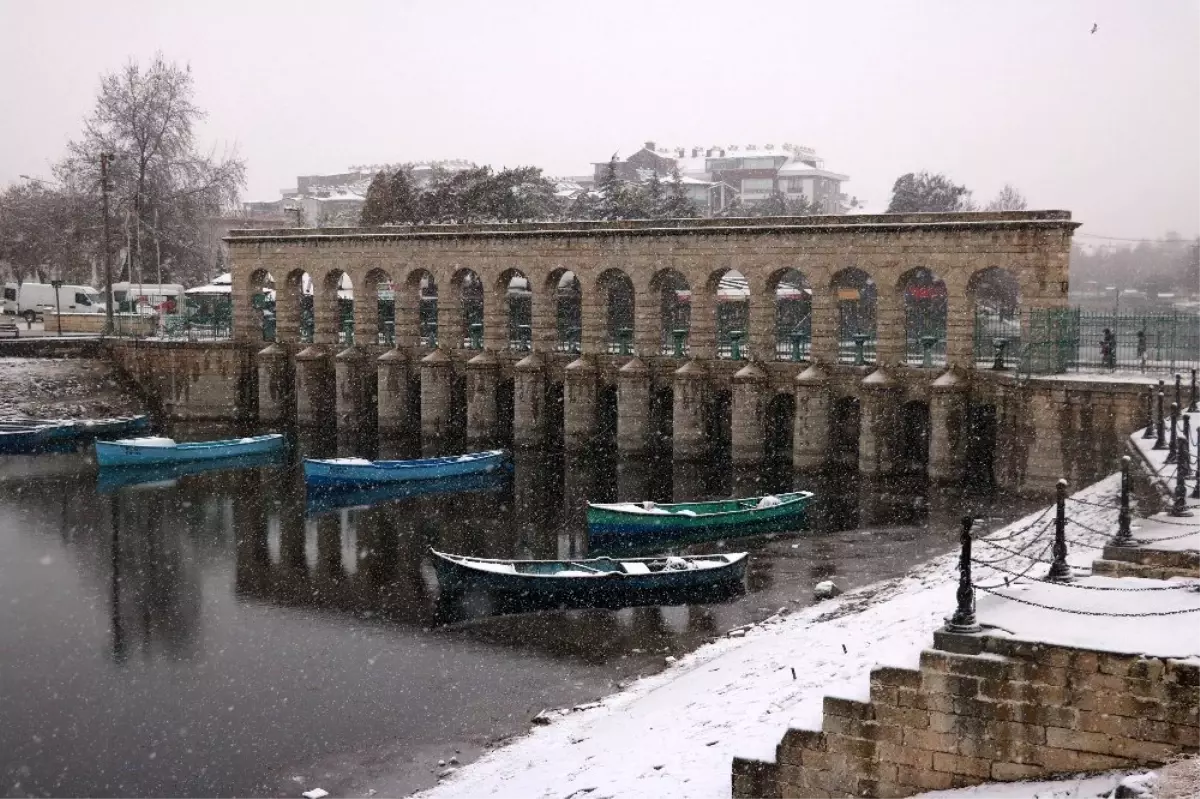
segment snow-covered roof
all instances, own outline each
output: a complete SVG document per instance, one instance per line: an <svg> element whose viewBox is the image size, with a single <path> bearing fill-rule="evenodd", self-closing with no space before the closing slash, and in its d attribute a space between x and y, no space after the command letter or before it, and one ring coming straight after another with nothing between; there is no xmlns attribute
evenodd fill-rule
<svg viewBox="0 0 1200 799"><path fill-rule="evenodd" d="M820 168L815 167L803 162L793 160L781 167L778 171L778 176L813 176L826 177L831 179L844 181L849 180L849 176Z"/></svg>

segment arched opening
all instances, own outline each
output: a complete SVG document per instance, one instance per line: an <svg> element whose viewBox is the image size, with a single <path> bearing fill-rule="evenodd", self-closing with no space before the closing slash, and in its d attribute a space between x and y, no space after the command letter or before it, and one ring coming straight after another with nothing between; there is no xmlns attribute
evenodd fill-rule
<svg viewBox="0 0 1200 799"><path fill-rule="evenodd" d="M464 348L478 350L483 348L484 328L483 298L484 292L483 284L478 274L470 269L459 269L452 278L452 291L457 291L461 312L461 330L455 331L457 341L447 343L456 347L461 341Z"/></svg>
<svg viewBox="0 0 1200 799"><path fill-rule="evenodd" d="M790 268L777 273L769 280L768 287L774 294L775 328L775 352L777 360L804 362L809 359L812 337L812 290L805 276L796 269Z"/></svg>
<svg viewBox="0 0 1200 799"><path fill-rule="evenodd" d="M510 269L501 273L497 283L498 294L502 297L505 316L506 342L507 349L517 351L529 351L532 347L532 294L530 282L520 270Z"/></svg>
<svg viewBox="0 0 1200 799"><path fill-rule="evenodd" d="M977 365L1004 369L1019 356L1021 345L1020 293L1018 278L1009 270L999 267L989 267L973 274L968 281L967 293L974 315L974 360Z"/></svg>
<svg viewBox="0 0 1200 799"><path fill-rule="evenodd" d="M708 290L716 295L716 316L717 352L718 358L740 360L746 357L746 339L749 327L749 304L750 294L748 281L742 273L735 269L713 274L709 280Z"/></svg>
<svg viewBox="0 0 1200 799"><path fill-rule="evenodd" d="M249 276L247 285L251 308L256 324L261 330L263 341L275 341L277 333L276 300L275 280L266 269L256 269ZM223 299L225 304L229 304L230 300L226 295L195 295L196 300L189 299L185 301L187 306L199 305L198 313L190 307L179 309L181 314L218 317L216 304Z"/></svg>
<svg viewBox="0 0 1200 799"><path fill-rule="evenodd" d="M717 388L710 392L705 425L707 432L708 439L716 456L722 458L728 457L732 447L732 391L728 388Z"/></svg>
<svg viewBox="0 0 1200 799"><path fill-rule="evenodd" d="M396 294L390 273L380 267L368 271L363 281L362 302L369 303L374 300L376 326L374 341L360 341L359 344L378 344L393 345L395 340L395 304Z"/></svg>
<svg viewBox="0 0 1200 799"><path fill-rule="evenodd" d="M575 273L565 269L556 269L548 276L544 288L545 293L554 297L555 330L555 351L580 353L582 328L582 310L581 306L582 292L580 283Z"/></svg>
<svg viewBox="0 0 1200 799"><path fill-rule="evenodd" d="M650 403L650 421L651 433L656 449L670 450L673 440L673 388L669 384L656 386L652 392Z"/></svg>
<svg viewBox="0 0 1200 799"><path fill-rule="evenodd" d="M515 395L515 386L514 381L510 376L499 380L497 386L497 434L499 441L509 444L512 442Z"/></svg>
<svg viewBox="0 0 1200 799"><path fill-rule="evenodd" d="M547 444L553 447L561 447L563 443L564 421L564 383L560 380L547 383L545 407L546 411L546 423L545 432Z"/></svg>
<svg viewBox="0 0 1200 799"><path fill-rule="evenodd" d="M992 404L970 405L968 415L967 434L964 461L964 482L969 489L986 492L992 490L995 486L994 460L996 451L999 427L997 408Z"/></svg>
<svg viewBox="0 0 1200 799"><path fill-rule="evenodd" d="M831 288L837 301L838 319L838 362L862 365L876 363L876 328L877 288L873 279L865 271L851 266L836 273L831 282Z"/></svg>
<svg viewBox="0 0 1200 799"><path fill-rule="evenodd" d="M395 298L396 317L394 327L396 335L415 336L417 344L422 347L431 348L437 346L438 290L432 274L424 269L417 269L410 272L405 282L404 296Z"/></svg>
<svg viewBox="0 0 1200 799"><path fill-rule="evenodd" d="M859 440L861 416L859 399L855 397L839 397L831 404L829 439L830 460L840 465L857 467L859 452Z"/></svg>
<svg viewBox="0 0 1200 799"><path fill-rule="evenodd" d="M616 385L600 385L597 397L597 440L601 446L607 448L615 443L617 438L618 408L618 393Z"/></svg>
<svg viewBox="0 0 1200 799"><path fill-rule="evenodd" d="M793 449L793 441L795 406L795 395L791 393L777 393L772 397L767 406L765 422L765 452L768 459L774 461L790 461Z"/></svg>
<svg viewBox="0 0 1200 799"><path fill-rule="evenodd" d="M946 360L946 340L948 305L948 298L945 282L927 268L919 267L902 274L897 286L902 296L905 322L905 361L908 366L929 368L945 366Z"/></svg>
<svg viewBox="0 0 1200 799"><path fill-rule="evenodd" d="M657 294L659 303L661 334L661 354L682 358L688 354L688 338L690 326L691 294L689 284L682 274L672 269L659 271L652 279L650 285L652 295Z"/></svg>
<svg viewBox="0 0 1200 799"><path fill-rule="evenodd" d="M598 294L603 300L605 308L605 327L604 352L615 354L631 354L633 350L634 314L635 307L634 290L632 282L624 272L618 269L607 269L599 276L596 283Z"/></svg>
<svg viewBox="0 0 1200 799"><path fill-rule="evenodd" d="M897 467L900 472L909 473L925 473L929 459L930 423L930 413L928 404L922 401L916 400L904 403L900 410L899 427L896 438L897 446Z"/></svg>

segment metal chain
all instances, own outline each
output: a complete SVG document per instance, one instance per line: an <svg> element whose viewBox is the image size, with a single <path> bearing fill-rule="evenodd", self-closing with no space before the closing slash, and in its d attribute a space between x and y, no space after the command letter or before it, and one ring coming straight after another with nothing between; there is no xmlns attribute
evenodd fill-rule
<svg viewBox="0 0 1200 799"><path fill-rule="evenodd" d="M989 542L1009 540L1023 534L1039 524L1054 507L1052 504L1046 508L1031 522L1027 525L1012 532L1004 536L994 537L987 537L979 536L976 540Z"/></svg>
<svg viewBox="0 0 1200 799"><path fill-rule="evenodd" d="M1126 592L1140 592L1182 590L1195 590L1200 587L1200 583L1185 583L1177 585L1134 588L1107 586L1101 586L1062 582L1034 577L1035 581L1058 586L1087 590ZM1029 572L1021 573L990 565L989 568L1015 575L1017 580L1023 577ZM986 591L988 587L975 585L975 587ZM1005 584L1006 585L1013 583L1015 579Z"/></svg>
<svg viewBox="0 0 1200 799"><path fill-rule="evenodd" d="M1038 556L1029 558L1030 562L1029 566L1021 573L1012 572L1006 569L1001 569L994 566L986 566L999 571L1003 571L1018 575L1012 579L1005 579L1005 583L992 586L983 586L974 584L972 586L980 589L1005 587L1019 579L1029 574L1030 571L1038 565L1051 563L1051 561L1047 561L1042 558L1054 543L1050 542L1043 549ZM979 561L972 561L978 563Z"/></svg>
<svg viewBox="0 0 1200 799"><path fill-rule="evenodd" d="M1023 554L1019 551L1011 550L985 541L980 543L989 544L994 547L1010 553L1009 557L997 559L993 561L976 561L983 565L989 565L992 563L1000 563L1007 562L1014 557L1018 557L1034 561L1049 564L1053 561L1040 559L1040 555L1045 553L1049 549L1053 542L1048 543L1043 549L1039 556L1032 556ZM1036 543L1038 539L1035 539L1032 543Z"/></svg>
<svg viewBox="0 0 1200 799"><path fill-rule="evenodd" d="M1098 611L1076 610L1056 607L1000 593L995 590L982 586L978 589L1005 599L1043 609L1077 615L1097 617L1124 618L1142 618L1172 616L1200 612L1200 606L1193 608L1180 609L1169 611L1132 613L1110 613Z"/></svg>
<svg viewBox="0 0 1200 799"><path fill-rule="evenodd" d="M1111 536L1111 534L1093 528L1080 522L1073 518L1069 517L1065 520L1069 523L1072 523L1092 533L1106 538Z"/></svg>

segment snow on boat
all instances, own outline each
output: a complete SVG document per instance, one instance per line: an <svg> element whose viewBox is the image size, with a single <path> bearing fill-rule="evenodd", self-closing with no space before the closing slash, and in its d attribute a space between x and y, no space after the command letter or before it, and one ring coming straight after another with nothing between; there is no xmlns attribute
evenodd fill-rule
<svg viewBox="0 0 1200 799"><path fill-rule="evenodd" d="M725 538L804 529L806 524L806 508L813 496L812 492L801 491L766 496L703 502L657 504L652 502L599 504L589 503L587 510L589 546L600 549L643 546L647 544L667 541L680 543L717 540Z"/></svg>
<svg viewBox="0 0 1200 799"><path fill-rule="evenodd" d="M509 466L509 454L503 450L493 450L453 456L410 460L372 461L360 458L343 458L319 460L304 459L305 480L309 486L317 489L341 486L359 486L363 487L410 481L493 473Z"/></svg>
<svg viewBox="0 0 1200 799"><path fill-rule="evenodd" d="M306 515L313 516L347 508L365 508L393 501L425 496L458 493L482 493L499 491L508 485L508 474L502 470L493 473L468 475L431 480L410 481L366 487L354 485L343 488L328 486L317 492L307 494Z"/></svg>
<svg viewBox="0 0 1200 799"><path fill-rule="evenodd" d="M534 597L559 596L584 596L595 599L616 595L680 591L722 587L742 580L746 571L747 553L731 553L627 559L600 558L556 561L487 559L444 553L430 549L440 588L445 591L475 588Z"/></svg>
<svg viewBox="0 0 1200 799"><path fill-rule="evenodd" d="M284 437L279 433L244 438L201 442L178 443L174 439L163 437L146 437L122 439L111 441L99 441L95 443L97 463L102 467L122 467L156 465L218 460L281 451L284 446Z"/></svg>

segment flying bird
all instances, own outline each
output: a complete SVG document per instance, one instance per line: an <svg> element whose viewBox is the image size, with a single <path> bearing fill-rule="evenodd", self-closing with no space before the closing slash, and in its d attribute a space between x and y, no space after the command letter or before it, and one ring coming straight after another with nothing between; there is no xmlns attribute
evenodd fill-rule
<svg viewBox="0 0 1200 799"><path fill-rule="evenodd" d="M1090 33L1093 34L1096 32L1098 28L1098 24L1094 23Z"/></svg>

